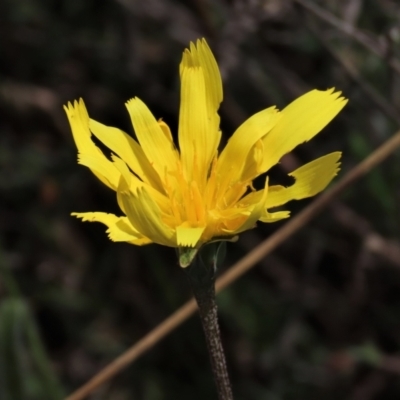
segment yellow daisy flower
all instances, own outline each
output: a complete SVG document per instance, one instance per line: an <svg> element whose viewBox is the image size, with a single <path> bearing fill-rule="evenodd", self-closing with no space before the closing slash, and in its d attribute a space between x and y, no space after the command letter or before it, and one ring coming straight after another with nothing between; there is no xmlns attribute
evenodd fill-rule
<svg viewBox="0 0 400 400"><path fill-rule="evenodd" d="M337 115L348 101L332 89L324 91L313 90L298 98L281 111L274 107L267 108L250 117L236 130L219 155L218 148L221 137L218 109L223 97L221 76L215 59L206 42L203 38L185 50L180 66L181 96L179 119L179 150L175 145L168 125L161 120L157 120L145 104L136 97L126 103L137 139L114 127L109 127L90 119L82 99L64 107L67 114L78 151L78 163L86 166L106 185L116 192L118 203L122 211L121 216L100 212L72 213L85 221L100 222L107 226L110 239L140 245L155 243L176 248L197 249L203 244L216 240L228 240L246 230L254 228L257 221L273 222L289 217L289 211L269 211L288 202L313 196L325 188L338 172L341 153L336 151L315 160L289 173L296 181L289 187L268 185L268 177L263 190L254 190L252 181L278 163L280 159L298 145L311 139ZM92 140L92 135L110 149L111 155L107 158Z"/></svg>

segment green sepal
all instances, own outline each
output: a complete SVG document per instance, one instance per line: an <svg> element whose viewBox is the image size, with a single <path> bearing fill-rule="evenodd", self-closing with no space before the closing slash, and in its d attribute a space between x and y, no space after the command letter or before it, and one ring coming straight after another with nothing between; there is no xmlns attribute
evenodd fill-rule
<svg viewBox="0 0 400 400"><path fill-rule="evenodd" d="M178 250L179 263L182 268L186 268L187 267L192 263L196 256L199 250L199 248L181 247L179 247Z"/></svg>
<svg viewBox="0 0 400 400"><path fill-rule="evenodd" d="M215 264L215 269L222 263L224 258L226 254L226 242L235 242L238 240L238 236L233 236L229 237L218 237L204 245L200 247L193 248L187 247L178 247L178 253L179 263L182 268L186 268L193 262L197 255L198 255L203 259L205 263L210 263Z"/></svg>

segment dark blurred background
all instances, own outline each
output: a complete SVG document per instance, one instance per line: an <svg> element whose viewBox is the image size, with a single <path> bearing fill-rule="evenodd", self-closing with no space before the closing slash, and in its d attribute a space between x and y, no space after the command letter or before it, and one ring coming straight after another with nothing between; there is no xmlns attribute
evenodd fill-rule
<svg viewBox="0 0 400 400"><path fill-rule="evenodd" d="M225 142L239 124L255 112L275 104L280 108L310 89L337 87L351 100L344 110L321 134L282 160L270 173L272 182L288 184L287 172L330 151L343 150L343 165L338 179L397 131L400 121L400 3L395 0L286 1L274 0L80 0L1 0L0 11L0 400L56 400L76 389L191 297L186 278L178 266L174 250L155 245L140 247L109 241L102 225L81 222L69 216L71 212L100 211L119 213L114 193L101 184L86 168L77 165L76 150L62 104L83 97L93 119L132 132L124 102L135 95L146 102L157 118L162 118L176 131L179 103L178 67L182 52L191 40L206 37L220 65L224 83L224 101L220 111ZM324 212L218 297L222 330L236 400L396 399L400 397L400 288L399 153L350 188ZM199 400L216 398L201 326L196 315L103 387L90 399ZM229 244L225 269L286 223L281 222L244 233L236 244ZM289 203L294 216L310 202L306 201Z"/></svg>

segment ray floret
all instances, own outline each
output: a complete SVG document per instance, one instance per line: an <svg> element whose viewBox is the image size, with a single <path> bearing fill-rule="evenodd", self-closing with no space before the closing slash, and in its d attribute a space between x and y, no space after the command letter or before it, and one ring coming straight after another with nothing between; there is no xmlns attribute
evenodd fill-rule
<svg viewBox="0 0 400 400"><path fill-rule="evenodd" d="M266 173L286 154L299 145L313 139L340 111L348 101L335 89L309 91L295 100L282 110L272 107L266 108L247 119L232 135L224 149L219 150L221 135L218 110L223 98L222 82L217 63L205 39L200 39L184 51L179 69L181 84L181 97L179 114L178 145L174 143L168 124L154 116L146 105L137 97L125 103L132 122L135 137L116 128L106 126L90 118L82 99L64 106L78 151L78 162L89 168L98 179L115 192L121 211L121 216L100 212L72 213L83 221L98 222L106 225L109 239L139 245L154 243L184 249L198 249L205 243L218 240L231 240L243 231L254 228L257 222L273 222L290 217L289 210L275 210L292 200L298 200L313 196L324 190L339 170L341 152L335 152L321 157L302 166L289 174L295 180L291 186L269 185L267 176L262 190L254 190L253 180ZM111 152L106 155L96 144L97 139Z"/></svg>

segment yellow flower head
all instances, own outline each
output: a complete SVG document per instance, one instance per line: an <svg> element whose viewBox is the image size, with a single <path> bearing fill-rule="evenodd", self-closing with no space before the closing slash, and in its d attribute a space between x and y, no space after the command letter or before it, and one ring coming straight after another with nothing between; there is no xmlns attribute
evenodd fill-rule
<svg viewBox="0 0 400 400"><path fill-rule="evenodd" d="M290 187L268 186L268 177L263 190L254 190L251 181L267 171L296 146L311 139L337 115L348 101L332 89L325 91L313 90L298 98L281 111L272 106L252 116L239 127L219 155L218 148L221 137L218 109L223 97L221 76L215 59L204 38L185 50L180 66L181 96L179 119L179 151L175 145L168 125L155 117L140 99L134 98L126 103L137 139L116 128L106 126L89 118L83 100L68 104L65 108L79 153L77 162L86 166L106 185L115 191L123 216L118 216L102 212L72 213L85 221L100 222L107 226L110 239L140 245L155 243L172 247L198 249L202 244L215 240L230 240L241 232L255 227L257 221L272 222L289 217L289 211L269 211L292 200L313 196L325 188L338 171L341 152L335 152L314 160L289 174L296 180ZM92 140L92 134L112 151L108 159Z"/></svg>

